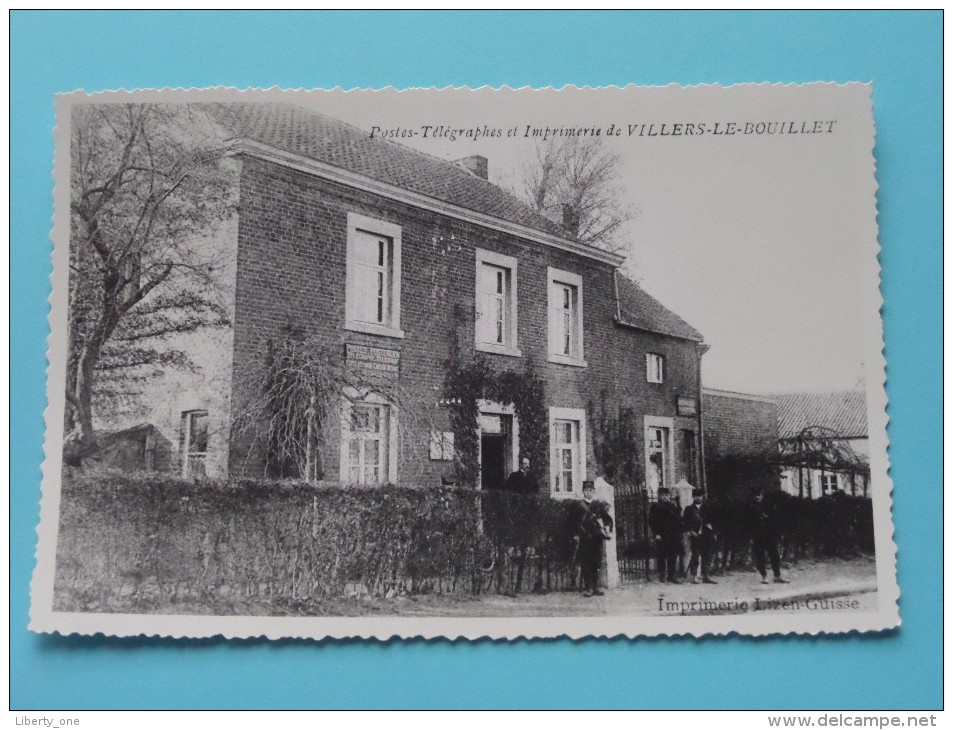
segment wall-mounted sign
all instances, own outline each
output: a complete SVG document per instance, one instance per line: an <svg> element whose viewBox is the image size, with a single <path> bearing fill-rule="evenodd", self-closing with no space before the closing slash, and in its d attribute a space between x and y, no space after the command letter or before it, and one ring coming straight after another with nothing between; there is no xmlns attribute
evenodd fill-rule
<svg viewBox="0 0 953 730"><path fill-rule="evenodd" d="M395 377L399 374L400 351L376 347L346 343L346 362L349 367L356 367L368 375L374 375Z"/></svg>
<svg viewBox="0 0 953 730"><path fill-rule="evenodd" d="M677 401L677 414L683 416L693 416L697 414L697 402L695 398L683 396L678 396Z"/></svg>

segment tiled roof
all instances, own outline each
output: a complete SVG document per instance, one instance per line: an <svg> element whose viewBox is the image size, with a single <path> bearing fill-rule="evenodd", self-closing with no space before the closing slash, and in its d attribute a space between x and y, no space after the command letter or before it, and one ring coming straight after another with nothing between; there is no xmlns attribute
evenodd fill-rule
<svg viewBox="0 0 953 730"><path fill-rule="evenodd" d="M830 429L844 438L866 438L868 434L866 399L864 391L847 391L843 392L773 394L778 403L779 438L796 438L806 427L821 427Z"/></svg>
<svg viewBox="0 0 953 730"><path fill-rule="evenodd" d="M216 121L236 137L255 141L458 206L565 239L570 239L565 229L541 215L502 189L455 164L388 140L370 137L368 132L322 114L287 103L242 103L201 104Z"/></svg>
<svg viewBox="0 0 953 730"><path fill-rule="evenodd" d="M633 281L622 274L618 272L617 281L620 319L622 323L641 329L700 342L704 340L704 335L648 294Z"/></svg>

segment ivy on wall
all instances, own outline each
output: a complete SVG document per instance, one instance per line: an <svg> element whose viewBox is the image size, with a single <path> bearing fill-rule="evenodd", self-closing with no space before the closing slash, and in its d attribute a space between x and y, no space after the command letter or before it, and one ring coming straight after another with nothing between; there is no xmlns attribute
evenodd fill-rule
<svg viewBox="0 0 953 730"><path fill-rule="evenodd" d="M463 363L458 346L455 341L445 365L444 399L450 406L450 422L455 445L454 477L460 485L475 486L479 478L480 470L478 417L480 399L487 400L506 405L512 404L519 424L519 458L530 458L532 472L541 482L547 461L549 432L545 404L545 384L536 371L532 357L526 358L523 371L508 370L496 371L485 356L477 355L469 362Z"/></svg>
<svg viewBox="0 0 953 730"><path fill-rule="evenodd" d="M606 393L603 391L599 416L595 421L593 431L593 448L595 458L606 480L612 484L639 484L643 482L641 452L643 436L634 408L619 406L614 414L609 412L606 402ZM589 403L589 413L594 413L593 405Z"/></svg>

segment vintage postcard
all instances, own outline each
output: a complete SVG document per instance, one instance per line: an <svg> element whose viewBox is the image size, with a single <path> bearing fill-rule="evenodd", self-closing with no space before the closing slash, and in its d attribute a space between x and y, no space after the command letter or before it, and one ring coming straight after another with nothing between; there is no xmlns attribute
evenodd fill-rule
<svg viewBox="0 0 953 730"><path fill-rule="evenodd" d="M178 90L66 94L56 98L54 238L45 457L30 628L40 632L187 637L557 637L815 633L882 630L899 625L888 452L871 86L822 84L678 87L304 91Z"/></svg>

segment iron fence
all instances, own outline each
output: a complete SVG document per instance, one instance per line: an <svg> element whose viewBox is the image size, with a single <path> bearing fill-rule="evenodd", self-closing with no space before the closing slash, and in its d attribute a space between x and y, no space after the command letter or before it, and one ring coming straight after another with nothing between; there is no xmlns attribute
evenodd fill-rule
<svg viewBox="0 0 953 730"><path fill-rule="evenodd" d="M650 579L654 559L648 525L648 516L651 499L646 490L639 484L620 484L615 486L616 547L621 581L626 582Z"/></svg>

